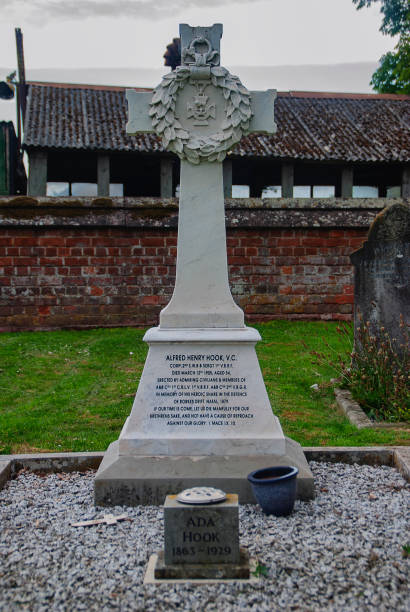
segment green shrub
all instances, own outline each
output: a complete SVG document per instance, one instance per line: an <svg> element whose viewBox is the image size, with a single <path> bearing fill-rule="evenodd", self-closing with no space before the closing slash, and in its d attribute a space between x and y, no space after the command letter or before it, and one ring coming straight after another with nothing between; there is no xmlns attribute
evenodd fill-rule
<svg viewBox="0 0 410 612"><path fill-rule="evenodd" d="M354 399L360 404L369 417L377 421L382 420L391 422L400 421L410 421L410 380L409 337L402 317L399 325L403 331L404 343L399 346L391 339L383 326L377 333L372 332L370 323L361 321L356 330L356 345L353 347L353 339L350 326L345 324L338 326L337 330L344 338L347 347L344 352L333 357L323 352L312 351L317 360L322 363L327 363L333 367L340 385L350 390ZM325 341L326 348L330 348Z"/></svg>

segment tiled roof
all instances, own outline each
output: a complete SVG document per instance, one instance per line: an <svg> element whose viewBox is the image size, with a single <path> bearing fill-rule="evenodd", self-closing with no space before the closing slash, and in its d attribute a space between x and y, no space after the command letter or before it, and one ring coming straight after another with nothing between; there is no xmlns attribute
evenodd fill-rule
<svg viewBox="0 0 410 612"><path fill-rule="evenodd" d="M278 125L278 132L273 136L254 134L244 138L232 150L233 155L307 160L364 162L410 162L410 96L397 95L346 94L299 92L279 92L275 107L275 119ZM125 97L125 88L119 87L37 83L30 83L25 126L24 143L26 147L104 151L120 151L157 152L164 151L160 141L154 134L133 136L128 136L125 131L127 107ZM139 91L151 91L143 88L135 88Z"/></svg>

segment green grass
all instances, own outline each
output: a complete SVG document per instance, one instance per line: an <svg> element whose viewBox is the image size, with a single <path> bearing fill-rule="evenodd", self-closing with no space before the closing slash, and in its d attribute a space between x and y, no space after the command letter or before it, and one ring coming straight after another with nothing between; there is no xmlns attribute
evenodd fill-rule
<svg viewBox="0 0 410 612"><path fill-rule="evenodd" d="M0 454L46 451L66 451L105 450L110 442L117 439L122 426L130 411L148 348L142 341L144 330L129 328L77 331L6 333L0 335ZM343 341L336 332L336 323L276 321L256 326L264 339L256 348L274 412L279 416L285 433L304 445L338 445L409 444L409 432L391 431L357 430L336 410L333 393L330 385L318 393L311 390L310 386L315 383L323 384L336 374L328 366L316 366L308 350L324 350L323 337L337 352ZM308 349L303 347L302 340L308 345Z"/></svg>
<svg viewBox="0 0 410 612"><path fill-rule="evenodd" d="M279 417L285 433L305 446L333 445L338 446L358 446L378 444L389 445L410 444L410 433L403 431L388 431L365 429L359 430L350 424L346 417L336 409L333 387L329 380L337 375L331 366L314 364L315 360L309 351L314 350L325 353L333 360L339 352L347 350L346 337L337 332L338 323L332 322L306 322L274 321L269 323L255 326L261 333L263 340L256 348L273 410ZM321 386L320 392L310 390L311 385L316 383ZM332 349L331 354L326 348L324 339Z"/></svg>

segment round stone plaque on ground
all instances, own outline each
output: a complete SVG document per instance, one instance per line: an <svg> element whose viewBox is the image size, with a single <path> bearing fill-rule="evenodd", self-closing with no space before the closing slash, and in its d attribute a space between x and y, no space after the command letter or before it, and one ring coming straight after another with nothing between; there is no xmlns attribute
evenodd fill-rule
<svg viewBox="0 0 410 612"><path fill-rule="evenodd" d="M182 491L177 497L177 501L184 504L212 504L221 502L226 500L226 494L222 490L210 487L195 487Z"/></svg>

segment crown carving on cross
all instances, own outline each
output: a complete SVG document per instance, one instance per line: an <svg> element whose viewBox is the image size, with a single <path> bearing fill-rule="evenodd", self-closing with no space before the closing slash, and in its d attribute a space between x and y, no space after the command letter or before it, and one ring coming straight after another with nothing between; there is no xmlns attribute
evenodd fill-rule
<svg viewBox="0 0 410 612"><path fill-rule="evenodd" d="M220 56L218 51L213 50L211 42L203 36L200 36L193 39L188 47L183 49L181 56L182 64L189 65L194 65L198 67L205 66L217 66L220 62Z"/></svg>

